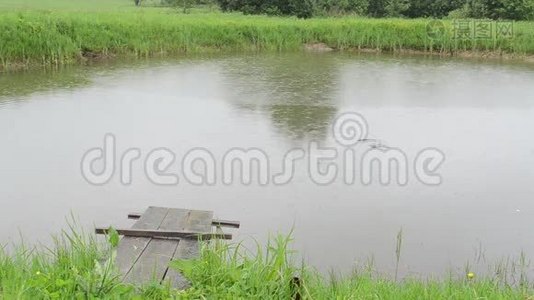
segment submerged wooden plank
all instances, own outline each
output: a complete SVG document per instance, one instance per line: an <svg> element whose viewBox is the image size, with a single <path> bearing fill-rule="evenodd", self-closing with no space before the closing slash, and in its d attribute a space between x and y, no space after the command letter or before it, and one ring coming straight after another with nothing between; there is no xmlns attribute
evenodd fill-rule
<svg viewBox="0 0 534 300"><path fill-rule="evenodd" d="M122 275L124 280L151 240L150 238L136 237L124 237L119 244L117 250L118 256L117 254L116 262L119 271ZM136 223L131 227L135 229L157 229L163 221L168 212L168 208L154 207L149 207Z"/></svg>
<svg viewBox="0 0 534 300"><path fill-rule="evenodd" d="M176 239L151 239L147 246L125 279L126 282L137 284L144 284L154 280L158 281L162 280L168 268L169 263L175 252L180 241ZM168 209L166 216L159 225L157 229L165 231L179 230L185 226L190 211L181 209Z"/></svg>
<svg viewBox="0 0 534 300"><path fill-rule="evenodd" d="M213 212L207 211L190 211L190 212L185 225L182 230L205 232L210 232L213 215ZM199 244L198 240L187 239L183 239L179 242L172 259L191 259L197 257L199 254ZM180 289L184 289L190 286L190 284L186 278L179 272L171 268L170 267L165 275L165 280L170 282L172 286Z"/></svg>

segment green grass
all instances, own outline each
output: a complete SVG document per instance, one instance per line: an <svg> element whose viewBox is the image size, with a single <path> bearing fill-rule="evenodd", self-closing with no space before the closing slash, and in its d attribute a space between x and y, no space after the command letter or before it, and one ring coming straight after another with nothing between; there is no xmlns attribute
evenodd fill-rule
<svg viewBox="0 0 534 300"><path fill-rule="evenodd" d="M357 269L349 276L337 278L333 275L326 278L313 269L301 264L295 264L292 258L295 253L290 250L290 236L279 236L269 242L266 247L259 246L251 252L238 245L215 244L204 248L200 259L192 261L176 261L173 265L193 281L193 287L185 293L192 298L216 297L224 299L293 299L297 293L304 299L457 299L533 299L532 286L525 280L520 284L513 285L506 279L496 274L494 278L489 277L468 279L464 274L458 277L452 275L444 279L404 279L399 281L378 275L373 271L372 266ZM295 284L295 277L299 278L299 284Z"/></svg>
<svg viewBox="0 0 534 300"><path fill-rule="evenodd" d="M86 12L101 11L121 11L137 9L134 4L134 0L0 0L0 10L43 10L66 11L82 11ZM156 5L161 2L158 0L143 0L143 6L144 8Z"/></svg>
<svg viewBox="0 0 534 300"><path fill-rule="evenodd" d="M54 247L48 248L43 246L30 248L23 246L17 246L15 250L10 251L0 248L0 299L73 299L130 298L135 297L144 298L153 296L162 299L168 297L171 292L169 288L155 284L142 287L135 287L123 284L119 281L114 268L113 260L109 259L113 254L113 249L109 246L97 242L93 236L81 234L71 229L54 238Z"/></svg>
<svg viewBox="0 0 534 300"><path fill-rule="evenodd" d="M109 239L109 243L99 242L92 236L71 228L55 239L55 245L50 248L40 247L30 248L18 245L14 251L0 251L0 299L173 299L292 299L298 294L304 299L533 299L532 285L524 278L520 283L510 284L502 276L468 279L462 275L457 278L451 276L441 280L421 279L404 279L398 281L377 275L368 267L355 270L353 274L344 278L324 277L313 269L301 264L295 264L290 236L277 236L264 246L258 245L252 252L240 244L213 243L203 246L200 259L172 262L172 267L182 271L192 282L192 287L185 291L172 290L169 286L155 283L144 286L134 286L121 283L115 270L114 261L117 238L113 234ZM497 270L502 274L503 268Z"/></svg>
<svg viewBox="0 0 534 300"><path fill-rule="evenodd" d="M239 14L225 14L218 12L194 12L186 15L169 8L147 7L137 8L129 0L45 0L41 2L34 0L19 1L11 0L0 0L0 61L2 66L56 65L83 61L85 57L98 58L112 56L126 56L143 57L191 52L228 51L298 51L307 43L324 43L339 50L362 49L371 49L379 51L415 51L449 53L468 51L475 52L507 53L520 56L534 54L534 22L516 22L514 30L514 39L456 41L452 35L451 24L446 21L447 33L438 39L432 39L427 36L426 27L428 20L382 19L369 19L353 17L333 18L318 18L307 20L292 18L257 16L246 16Z"/></svg>
<svg viewBox="0 0 534 300"><path fill-rule="evenodd" d="M120 10L126 8L133 7L133 1L125 0L37 0L0 0L0 10L54 10L71 11L75 10L80 11L113 10Z"/></svg>

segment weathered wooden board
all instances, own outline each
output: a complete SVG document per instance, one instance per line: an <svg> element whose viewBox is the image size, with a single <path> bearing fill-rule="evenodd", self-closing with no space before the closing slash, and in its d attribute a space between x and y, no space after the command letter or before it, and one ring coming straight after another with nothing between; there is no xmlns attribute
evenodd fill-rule
<svg viewBox="0 0 534 300"><path fill-rule="evenodd" d="M116 263L120 272L123 276L123 280L129 274L132 268L139 258L151 240L151 238L134 237L124 237L118 245ZM168 212L168 208L153 207L149 207L143 216L131 227L135 229L154 229L159 227Z"/></svg>
<svg viewBox="0 0 534 300"><path fill-rule="evenodd" d="M240 223L239 221L235 221L223 220L213 219L212 221L212 225L214 226L221 227L240 228Z"/></svg>
<svg viewBox="0 0 534 300"><path fill-rule="evenodd" d="M240 222L238 221L224 220L217 219L213 219L212 221L212 225L215 226L225 227L236 228L240 228ZM127 217L130 219L134 219L136 220L140 218L142 214L140 213L129 213Z"/></svg>
<svg viewBox="0 0 534 300"><path fill-rule="evenodd" d="M115 231L120 235L131 237L139 237L162 238L175 238L200 240L223 239L232 239L232 234L216 233L207 233L187 231L166 230L158 229L120 229L116 228ZM108 228L96 228L95 231L98 234L107 234L111 230Z"/></svg>
<svg viewBox="0 0 534 300"><path fill-rule="evenodd" d="M190 211L185 225L183 230L202 232L210 232L213 216L213 212L207 211ZM187 239L183 239L179 242L173 257L175 259L191 259L197 257L199 254L199 244L198 240ZM164 280L169 281L175 288L184 289L188 287L189 283L183 275L173 269L169 268L165 276Z"/></svg>
<svg viewBox="0 0 534 300"><path fill-rule="evenodd" d="M173 256L179 241L175 239L150 239L146 247L132 267L130 271L124 278L125 282L137 284L143 284L155 280L162 280L168 268L169 263ZM156 229L167 230L181 230L185 225L189 211L181 209L171 209L167 208L167 212L164 218Z"/></svg>
<svg viewBox="0 0 534 300"><path fill-rule="evenodd" d="M213 220L213 212L159 207L150 207L142 214L129 214L129 218L138 220L130 229L116 229L119 234L125 235L118 245L116 263L124 281L132 284L141 285L155 281L167 281L176 288L183 289L188 287L189 283L183 275L169 267L170 261L174 259L191 259L199 256L199 239L223 238L231 240L231 235L222 233L220 226L239 228L239 222L235 221ZM97 228L96 233L107 233L109 229ZM219 227L216 234L211 232L211 225Z"/></svg>

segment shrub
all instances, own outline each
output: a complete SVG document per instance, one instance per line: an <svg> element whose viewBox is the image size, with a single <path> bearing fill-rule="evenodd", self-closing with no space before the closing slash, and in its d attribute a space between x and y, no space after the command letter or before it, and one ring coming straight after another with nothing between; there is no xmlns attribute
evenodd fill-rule
<svg viewBox="0 0 534 300"><path fill-rule="evenodd" d="M410 6L410 4L408 0L389 0L387 4L386 5L385 9L387 16L392 17L398 17L403 16L407 13L406 12Z"/></svg>
<svg viewBox="0 0 534 300"><path fill-rule="evenodd" d="M503 19L516 20L524 20L531 19L534 15L534 0L469 0L467 3L467 7L470 17L477 18Z"/></svg>
<svg viewBox="0 0 534 300"><path fill-rule="evenodd" d="M411 18L427 17L431 17L440 18L449 15L452 11L460 9L466 4L465 0L410 0L410 4L408 9L406 10L405 15Z"/></svg>
<svg viewBox="0 0 534 300"><path fill-rule="evenodd" d="M318 10L323 11L329 14L335 14L352 13L360 15L366 15L369 7L369 0L318 0L316 4Z"/></svg>

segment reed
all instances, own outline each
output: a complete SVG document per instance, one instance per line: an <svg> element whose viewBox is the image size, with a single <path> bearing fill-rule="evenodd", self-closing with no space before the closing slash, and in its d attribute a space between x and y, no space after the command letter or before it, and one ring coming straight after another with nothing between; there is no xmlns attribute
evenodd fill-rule
<svg viewBox="0 0 534 300"><path fill-rule="evenodd" d="M510 39L468 40L456 40L453 35L452 24L448 21L443 21L447 30L439 38L430 38L427 33L428 20L384 19L372 19L352 17L334 18L318 18L306 20L288 18L202 12L198 13L182 14L174 10L160 8L95 11L27 10L7 10L0 12L0 62L4 68L35 65L58 65L93 59L117 56L145 57L197 52L232 51L299 51L307 44L322 43L340 51L359 49L400 52L411 51L430 53L453 54L458 52L504 54L522 56L534 54L534 24L530 22L516 22L514 29L514 37Z"/></svg>

